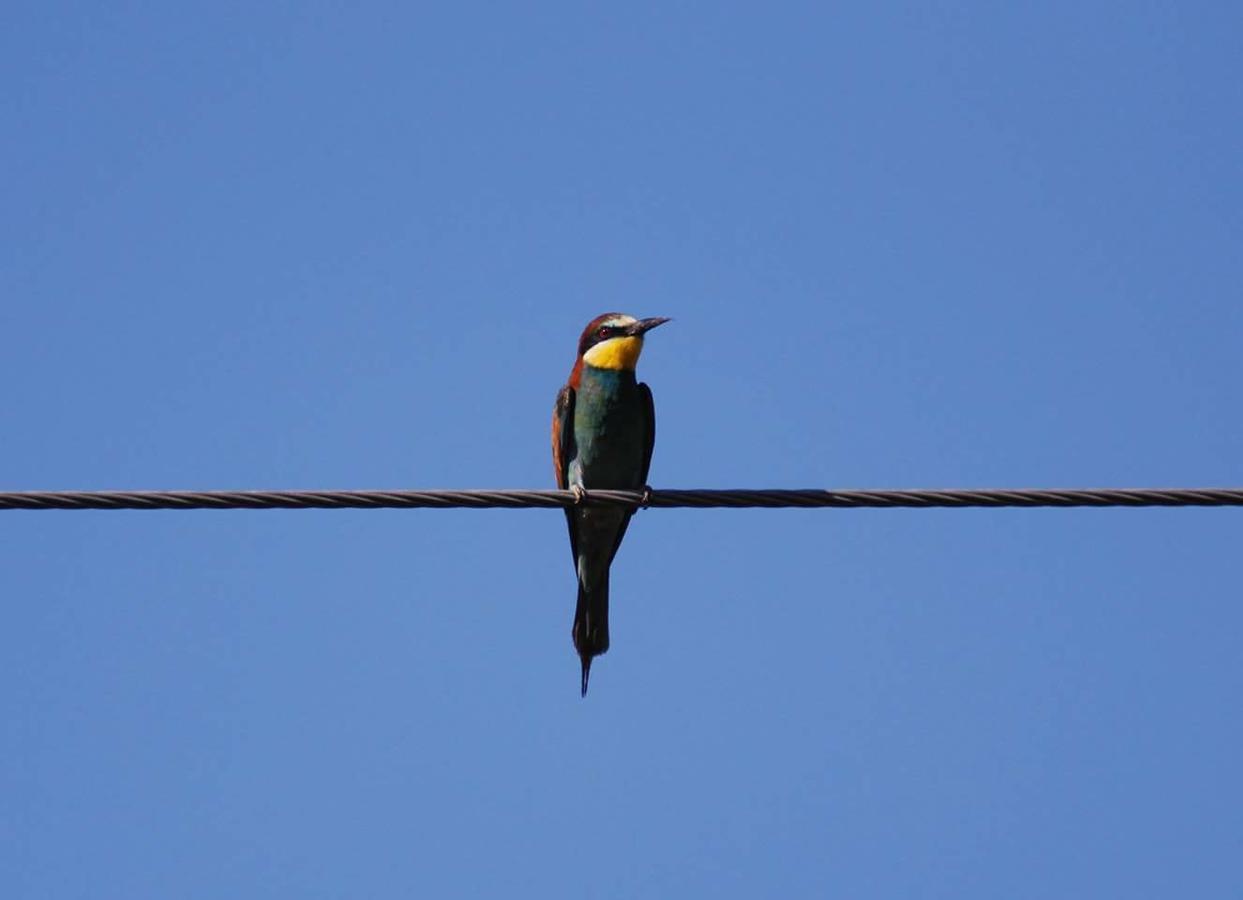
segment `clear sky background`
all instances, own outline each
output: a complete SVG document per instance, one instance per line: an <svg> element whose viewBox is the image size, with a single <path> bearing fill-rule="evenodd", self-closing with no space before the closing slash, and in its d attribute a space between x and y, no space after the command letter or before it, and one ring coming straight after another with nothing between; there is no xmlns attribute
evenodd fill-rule
<svg viewBox="0 0 1243 900"><path fill-rule="evenodd" d="M650 337L639 373L654 389L660 431L650 480L658 487L963 487L1239 485L1242 481L1243 14L1236 3L690 4L12 3L0 28L1 489L550 487L549 414L585 321L605 310L676 317ZM613 650L597 663L585 702L569 637L575 582L558 511L0 512L0 892L5 898L328 897L1237 897L1243 885L1241 510L651 511L638 514L613 572Z"/></svg>

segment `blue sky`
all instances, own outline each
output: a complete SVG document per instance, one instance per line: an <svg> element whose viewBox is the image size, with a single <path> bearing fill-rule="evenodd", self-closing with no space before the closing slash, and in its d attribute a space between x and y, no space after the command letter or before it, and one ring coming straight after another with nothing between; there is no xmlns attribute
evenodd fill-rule
<svg viewBox="0 0 1243 900"><path fill-rule="evenodd" d="M1243 482L1239 405L1243 203L1243 80L1236 4L1042 4L264 4L9 4L0 33L0 297L4 489L549 487L548 415L584 322L606 309L676 318L651 336L639 371L655 393L660 434L650 477L656 487L957 487L1237 485ZM557 511L0 513L0 884L6 897L808 896L889 897L1237 896L1241 882L1239 510L704 511L641 512L613 570L613 643L582 702L569 634L575 586Z"/></svg>

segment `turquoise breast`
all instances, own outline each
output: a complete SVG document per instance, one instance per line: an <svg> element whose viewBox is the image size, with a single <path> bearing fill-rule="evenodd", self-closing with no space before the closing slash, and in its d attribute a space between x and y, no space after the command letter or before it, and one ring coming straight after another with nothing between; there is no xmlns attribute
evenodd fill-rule
<svg viewBox="0 0 1243 900"><path fill-rule="evenodd" d="M601 369L584 364L576 398L574 420L575 455L569 466L569 483L577 483L586 488L627 489L641 487L641 471L646 442L646 424L634 371Z"/></svg>

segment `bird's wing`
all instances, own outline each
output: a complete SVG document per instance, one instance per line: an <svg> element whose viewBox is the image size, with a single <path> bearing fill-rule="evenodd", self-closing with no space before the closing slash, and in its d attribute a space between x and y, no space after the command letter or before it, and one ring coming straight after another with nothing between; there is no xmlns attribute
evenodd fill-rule
<svg viewBox="0 0 1243 900"><path fill-rule="evenodd" d="M576 391L567 383L558 394L554 408L551 436L553 461L557 485L562 490L568 489L568 467L574 452L573 437L573 428ZM577 538L573 510L567 507L565 511L569 533L572 557L577 562Z"/></svg>
<svg viewBox="0 0 1243 900"><path fill-rule="evenodd" d="M573 452L573 422L576 397L576 391L567 383L558 394L554 408L551 437L553 460L556 480L559 488L563 490L568 489L568 468Z"/></svg>
<svg viewBox="0 0 1243 900"><path fill-rule="evenodd" d="M654 402L650 388L644 383L638 383L638 389L641 403L642 415L646 429L644 452L641 470L641 484L646 488L654 445L655 435L655 423Z"/></svg>
<svg viewBox="0 0 1243 900"><path fill-rule="evenodd" d="M639 489L646 488L654 445L655 429L654 401L649 387L644 383L638 383L641 416L645 430L643 456L640 470ZM621 521L610 555L610 564L615 556L626 533L633 510Z"/></svg>

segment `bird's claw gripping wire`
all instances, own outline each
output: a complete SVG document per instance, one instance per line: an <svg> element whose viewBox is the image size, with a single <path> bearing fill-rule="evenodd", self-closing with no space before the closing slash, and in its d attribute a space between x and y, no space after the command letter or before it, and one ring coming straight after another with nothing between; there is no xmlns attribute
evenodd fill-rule
<svg viewBox="0 0 1243 900"><path fill-rule="evenodd" d="M649 509L651 503L653 491L650 485L645 484L642 491L639 506L643 509Z"/></svg>
<svg viewBox="0 0 1243 900"><path fill-rule="evenodd" d="M585 488L581 485L575 484L570 487L570 490L574 497L574 503L576 506L582 504L587 495Z"/></svg>

